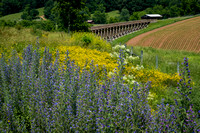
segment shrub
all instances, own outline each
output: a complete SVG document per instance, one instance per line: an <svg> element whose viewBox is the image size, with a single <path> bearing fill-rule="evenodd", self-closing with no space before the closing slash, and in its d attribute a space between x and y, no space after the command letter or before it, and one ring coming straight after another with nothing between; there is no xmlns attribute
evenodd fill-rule
<svg viewBox="0 0 200 133"><path fill-rule="evenodd" d="M73 34L72 35L72 36L70 40L70 42L72 45L81 46L86 48L95 49L102 51L110 52L111 50L111 45L107 42L99 37L91 33L84 32L80 33L82 32L77 32Z"/></svg>
<svg viewBox="0 0 200 133"><path fill-rule="evenodd" d="M27 4L24 10L22 15L21 16L22 19L27 20L31 20L36 19L36 16L39 15L39 11L35 9L32 9L30 5L31 4Z"/></svg>
<svg viewBox="0 0 200 133"><path fill-rule="evenodd" d="M117 17L110 17L108 23L115 23L119 22L119 18Z"/></svg>
<svg viewBox="0 0 200 133"><path fill-rule="evenodd" d="M23 26L24 27L29 27L33 25L33 21L26 20L22 20L18 22L18 24Z"/></svg>
<svg viewBox="0 0 200 133"><path fill-rule="evenodd" d="M91 38L87 36L83 36L82 41L84 42L83 46L88 47L88 46L92 41L92 39Z"/></svg>
<svg viewBox="0 0 200 133"><path fill-rule="evenodd" d="M12 27L16 25L16 21L10 21L0 20L0 27L6 27L4 26Z"/></svg>
<svg viewBox="0 0 200 133"><path fill-rule="evenodd" d="M41 37L42 35L42 31L37 29L35 26L33 26L30 31L30 33L36 36Z"/></svg>

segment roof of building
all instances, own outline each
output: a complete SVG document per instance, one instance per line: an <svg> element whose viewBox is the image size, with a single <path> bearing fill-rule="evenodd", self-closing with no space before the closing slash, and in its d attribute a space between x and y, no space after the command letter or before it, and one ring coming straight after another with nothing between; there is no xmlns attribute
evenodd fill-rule
<svg viewBox="0 0 200 133"><path fill-rule="evenodd" d="M95 22L92 20L87 20L88 23Z"/></svg>
<svg viewBox="0 0 200 133"><path fill-rule="evenodd" d="M153 17L162 17L162 15L158 14L147 14L144 16Z"/></svg>

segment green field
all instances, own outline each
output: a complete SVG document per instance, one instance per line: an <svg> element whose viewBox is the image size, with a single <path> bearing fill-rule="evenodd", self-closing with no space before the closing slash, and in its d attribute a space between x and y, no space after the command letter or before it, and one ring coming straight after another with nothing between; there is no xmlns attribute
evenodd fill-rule
<svg viewBox="0 0 200 133"><path fill-rule="evenodd" d="M108 20L112 17L113 18L121 16L120 15L120 14L119 10L114 10L116 11L113 11L106 13L108 15L107 20Z"/></svg>
<svg viewBox="0 0 200 133"><path fill-rule="evenodd" d="M20 12L18 13L12 14L1 17L0 20L4 20L9 21L9 20L12 21L17 21L21 19L22 12ZM44 15L43 10L44 12L44 8L40 8L36 10L40 11L39 12L39 16L40 16Z"/></svg>

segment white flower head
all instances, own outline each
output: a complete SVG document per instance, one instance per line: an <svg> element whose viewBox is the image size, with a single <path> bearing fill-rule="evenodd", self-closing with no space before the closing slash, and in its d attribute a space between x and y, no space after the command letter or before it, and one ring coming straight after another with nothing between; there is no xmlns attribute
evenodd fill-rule
<svg viewBox="0 0 200 133"><path fill-rule="evenodd" d="M120 48L122 49L124 49L127 48L123 45L122 44Z"/></svg>
<svg viewBox="0 0 200 133"><path fill-rule="evenodd" d="M130 50L128 49L126 49L126 52L130 52Z"/></svg>
<svg viewBox="0 0 200 133"><path fill-rule="evenodd" d="M127 79L126 75L125 77L124 75L123 80L126 81Z"/></svg>
<svg viewBox="0 0 200 133"><path fill-rule="evenodd" d="M132 85L138 82L134 81L136 80L132 80L130 84L132 84Z"/></svg>

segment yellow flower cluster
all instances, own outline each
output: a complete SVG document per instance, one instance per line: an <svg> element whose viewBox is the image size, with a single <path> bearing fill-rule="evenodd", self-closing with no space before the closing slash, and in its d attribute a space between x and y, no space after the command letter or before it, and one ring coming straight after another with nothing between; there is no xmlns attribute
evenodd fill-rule
<svg viewBox="0 0 200 133"><path fill-rule="evenodd" d="M161 72L160 71L151 69L151 70L146 69L142 69L138 70L137 69L133 69L130 67L128 67L125 73L128 75L132 75L134 76L134 80L135 80L141 83L145 83L149 81L151 81L151 85L152 89L156 89L155 91L157 91L157 89L164 89L167 87L172 87L170 86L176 87L178 82L179 82L180 78L178 74L169 74Z"/></svg>
<svg viewBox="0 0 200 133"><path fill-rule="evenodd" d="M95 50L90 49L82 48L79 46L59 46L56 48L59 52L60 56L60 62L64 62L66 57L66 53L67 51L69 52L69 56L71 60L74 60L76 64L82 68L85 66L86 62L88 63L87 67L89 68L89 64L93 61L93 64L96 65L98 64L99 69L103 68L105 66L108 71L110 71L112 70L118 66L116 62L116 60L114 60L111 58L109 53L105 52L101 52L94 49ZM52 52L54 59L56 56L56 50L53 50Z"/></svg>

